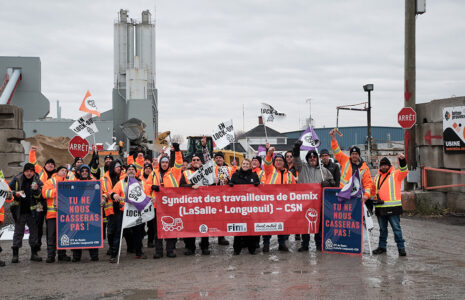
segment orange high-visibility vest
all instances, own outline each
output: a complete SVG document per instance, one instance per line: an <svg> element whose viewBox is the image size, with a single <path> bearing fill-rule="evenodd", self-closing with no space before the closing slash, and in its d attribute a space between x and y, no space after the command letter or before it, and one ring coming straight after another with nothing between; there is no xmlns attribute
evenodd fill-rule
<svg viewBox="0 0 465 300"><path fill-rule="evenodd" d="M341 171L340 188L344 187L349 181L352 176L352 166L350 161L350 157L343 153L340 149L338 144L336 140L331 140L331 147L335 156L336 160L340 163L341 167ZM372 181L370 172L368 167L364 161L360 169L360 175L364 191L364 195L368 198L370 197L373 182Z"/></svg>
<svg viewBox="0 0 465 300"><path fill-rule="evenodd" d="M46 199L47 207L46 219L52 219L57 218L57 209L56 204L57 190L58 182L62 182L67 180L65 178L53 175L51 179L47 180L43 187L42 192L42 196Z"/></svg>
<svg viewBox="0 0 465 300"><path fill-rule="evenodd" d="M103 197L104 195L105 201L104 208L105 216L109 216L114 214L113 205L113 201L110 196L113 188L112 182L109 173L109 171L107 171L101 180L102 192ZM125 173L121 172L120 175L120 180L124 179L126 175Z"/></svg>
<svg viewBox="0 0 465 300"><path fill-rule="evenodd" d="M296 181L294 175L286 169L283 173L282 173L275 168L272 164L272 158L271 156L267 154L265 158L264 165L265 171L265 184L296 184Z"/></svg>
<svg viewBox="0 0 465 300"><path fill-rule="evenodd" d="M261 168L257 167L258 168L254 168L252 171L256 173L259 178L261 184L264 184L265 182L265 173Z"/></svg>
<svg viewBox="0 0 465 300"><path fill-rule="evenodd" d="M385 173L378 171L378 173L375 177L374 183L374 187L376 191L375 195L379 195L379 198L385 202L383 204L375 205L376 208L392 207L397 206L402 206L401 197L401 186L402 182L408 174L408 169L407 165L399 169L395 170L393 166Z"/></svg>

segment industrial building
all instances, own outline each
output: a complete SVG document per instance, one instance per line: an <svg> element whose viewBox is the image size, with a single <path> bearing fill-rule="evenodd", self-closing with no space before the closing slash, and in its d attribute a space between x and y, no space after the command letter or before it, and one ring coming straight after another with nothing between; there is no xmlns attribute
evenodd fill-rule
<svg viewBox="0 0 465 300"><path fill-rule="evenodd" d="M136 124L137 129L144 128L144 137L137 137L141 140L152 144L158 129L158 119L157 90L155 84L155 23L148 10L142 12L141 19L137 20L129 18L127 10L120 10L114 26L114 85L112 93L112 109L101 113L101 117L93 119L99 131L95 136L97 142L112 144L114 139L126 141L126 146L130 144L127 137L123 132L122 125L130 121L131 125ZM51 137L74 137L74 132L69 129L74 120L61 118L61 108L57 102L57 118L51 118L47 117L50 111L50 101L41 93L41 62L39 57L0 57L0 73L5 75L0 91L3 103L15 105L23 109L24 130L26 138L40 134ZM93 144L93 137L88 137L89 144Z"/></svg>

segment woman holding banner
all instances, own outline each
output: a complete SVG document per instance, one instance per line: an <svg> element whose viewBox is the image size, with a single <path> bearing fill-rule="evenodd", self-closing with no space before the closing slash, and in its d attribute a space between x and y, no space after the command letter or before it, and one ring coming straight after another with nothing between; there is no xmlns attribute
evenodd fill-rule
<svg viewBox="0 0 465 300"><path fill-rule="evenodd" d="M260 186L260 179L256 173L252 171L251 166L251 161L248 159L244 159L241 164L241 168L234 173L231 178L229 185L232 187L237 184L239 185L244 184L252 184L256 186ZM260 236L234 236L234 240L233 245L235 255L239 255L244 245L248 248L250 254L254 255L258 241Z"/></svg>

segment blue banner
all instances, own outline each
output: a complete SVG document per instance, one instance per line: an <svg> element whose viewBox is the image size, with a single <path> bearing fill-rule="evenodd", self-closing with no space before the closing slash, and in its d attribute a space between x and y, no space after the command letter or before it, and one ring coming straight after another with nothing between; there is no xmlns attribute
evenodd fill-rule
<svg viewBox="0 0 465 300"><path fill-rule="evenodd" d="M337 195L341 189L330 188L323 191L323 222L322 226L323 234L323 252L339 253L361 255L362 253L362 230L363 226L362 219L362 203L360 197L349 199L339 203Z"/></svg>
<svg viewBox="0 0 465 300"><path fill-rule="evenodd" d="M66 182L59 182L57 192L57 249L74 249L97 248L103 248L103 235L101 197L101 185L99 181L70 181Z"/></svg>

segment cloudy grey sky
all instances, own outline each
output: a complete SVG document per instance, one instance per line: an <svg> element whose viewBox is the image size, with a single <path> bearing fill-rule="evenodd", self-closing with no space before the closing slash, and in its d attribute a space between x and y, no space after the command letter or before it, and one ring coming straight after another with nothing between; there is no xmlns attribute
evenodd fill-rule
<svg viewBox="0 0 465 300"><path fill-rule="evenodd" d="M210 132L219 122L233 118L236 129L243 129L242 107L245 106L245 131L257 125L257 118L260 102L266 102L287 114L287 118L270 126L280 131L297 130L310 110L305 99L312 98L312 116L317 127L336 125L336 106L366 101L367 97L361 86L372 82L375 87L372 98L374 125L395 126L397 113L403 105L404 21L404 0L337 0L327 1L305 0L156 0L156 35L157 87L159 91L160 130L171 130L184 136ZM87 88L94 95L101 110L110 109L113 84L113 24L120 8L128 9L131 18L139 18L143 9L154 9L155 1L42 1L3 1L0 13L1 56L40 56L42 64L42 91L51 101L51 115L56 117L55 102L59 98L63 108L63 117L75 118L80 115L78 108ZM465 41L463 37L465 30L465 1L449 0L427 0L427 13L417 17L417 102L425 102L434 99L465 95ZM365 113L341 112L340 126L364 125L366 121Z"/></svg>

